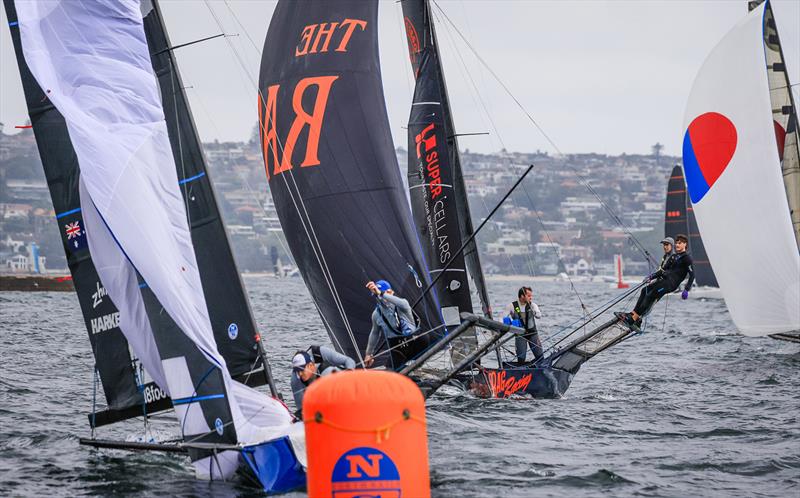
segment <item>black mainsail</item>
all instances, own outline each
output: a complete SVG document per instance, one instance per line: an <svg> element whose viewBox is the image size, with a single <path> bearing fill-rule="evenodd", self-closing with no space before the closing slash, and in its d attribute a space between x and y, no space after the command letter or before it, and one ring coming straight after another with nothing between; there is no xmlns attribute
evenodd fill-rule
<svg viewBox="0 0 800 498"><path fill-rule="evenodd" d="M410 216L391 137L381 81L377 31L378 1L308 1L300 8L293 2L279 1L266 36L260 72L258 107L263 156L271 193L289 247L335 347L357 359L366 347L374 301L365 288L366 281L387 279L399 294L413 303L418 300L428 278ZM438 326L438 314L429 294L416 305L422 331Z"/></svg>
<svg viewBox="0 0 800 498"><path fill-rule="evenodd" d="M438 174L451 181L452 201L454 208L448 206L442 213L457 224L460 237L457 247L469 240L462 257L476 289L484 316L491 318L491 308L476 242L470 239L474 232L460 158L456 131L453 123L444 74L441 66L439 50L428 0L402 0L402 6L410 58L414 75L417 82L409 127L409 182L431 184L434 179L429 173L425 181L419 178L420 163L428 163L427 156L418 157L417 137L430 123L430 118L436 115L443 129L437 131L437 146L446 145L446 151L437 152L439 157ZM442 307L452 306L472 310L471 301L449 287L454 278L441 278L438 289ZM422 196L412 191L412 205L419 228L428 233L427 219L434 206L426 210ZM441 248L428 246L431 271L436 269L435 263L441 259ZM459 270L465 265L455 260L450 267ZM462 293L470 294L465 278ZM425 197L432 197L432 190L429 186ZM432 240L432 245L436 246L437 240ZM421 143L427 134L419 138ZM444 266L446 260L437 267ZM434 231L436 226L434 213Z"/></svg>

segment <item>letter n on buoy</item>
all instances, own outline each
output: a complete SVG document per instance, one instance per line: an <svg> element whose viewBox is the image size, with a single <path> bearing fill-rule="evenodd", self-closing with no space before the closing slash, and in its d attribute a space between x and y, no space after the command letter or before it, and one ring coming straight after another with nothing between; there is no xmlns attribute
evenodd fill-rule
<svg viewBox="0 0 800 498"><path fill-rule="evenodd" d="M422 498L430 496L428 457L424 399L418 387L405 376L390 372L360 370L339 373L321 378L313 383L306 393L303 404L308 460L308 493L310 497L353 498L367 496L377 498Z"/></svg>

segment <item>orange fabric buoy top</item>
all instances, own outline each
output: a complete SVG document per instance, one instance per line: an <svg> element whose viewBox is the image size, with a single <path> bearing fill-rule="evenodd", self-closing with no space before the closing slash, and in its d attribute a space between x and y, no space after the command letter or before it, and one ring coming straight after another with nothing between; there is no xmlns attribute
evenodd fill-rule
<svg viewBox="0 0 800 498"><path fill-rule="evenodd" d="M323 497L352 498L363 496L386 498L424 498L430 496L427 438L424 399L418 387L407 377L392 372L380 371L355 370L328 375L317 380L308 388L303 402L308 460L308 495L313 498Z"/></svg>

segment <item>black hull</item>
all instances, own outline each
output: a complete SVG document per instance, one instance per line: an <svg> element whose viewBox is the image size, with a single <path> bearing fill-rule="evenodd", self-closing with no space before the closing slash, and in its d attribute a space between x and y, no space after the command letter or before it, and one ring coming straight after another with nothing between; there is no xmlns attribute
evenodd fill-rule
<svg viewBox="0 0 800 498"><path fill-rule="evenodd" d="M560 369L547 366L548 367L522 367L498 369L482 369L479 373L472 375L468 386L469 390L480 396L496 398L525 395L541 399L561 398L570 386L575 374Z"/></svg>

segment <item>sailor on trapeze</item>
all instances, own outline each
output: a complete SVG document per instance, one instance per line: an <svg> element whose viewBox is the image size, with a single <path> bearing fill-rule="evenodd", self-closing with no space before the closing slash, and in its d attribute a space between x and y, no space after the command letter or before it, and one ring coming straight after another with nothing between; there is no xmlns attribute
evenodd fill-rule
<svg viewBox="0 0 800 498"><path fill-rule="evenodd" d="M641 292L633 311L629 313L614 313L631 328L638 330L642 322L642 317L650 311L653 305L665 295L677 290L688 274L688 280L681 295L682 299L686 299L694 281L694 277L691 256L686 250L688 242L686 235L678 234L675 239L675 253L671 255L672 240L669 236L662 241L665 254L657 271L647 278L651 281Z"/></svg>

